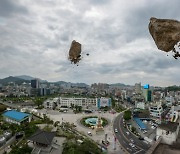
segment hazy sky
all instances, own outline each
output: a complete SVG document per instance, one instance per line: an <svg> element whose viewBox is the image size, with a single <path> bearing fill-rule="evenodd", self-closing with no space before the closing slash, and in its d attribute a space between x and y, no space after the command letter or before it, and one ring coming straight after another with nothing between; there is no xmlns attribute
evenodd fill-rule
<svg viewBox="0 0 180 154"><path fill-rule="evenodd" d="M73 82L80 82L91 83L98 82L115 83L119 82L127 84L133 84L137 82L148 83L155 85L166 86L175 84L180 85L180 60L176 60L171 56L162 51L158 50L148 30L148 25L150 17L165 18L180 20L180 13L179 8L180 4L180 0L15 0L0 0L0 78L18 75L29 75L50 81L56 81L61 80ZM76 40L82 44L82 50L83 58L78 66L71 64L68 60L68 51L72 40ZM91 55L86 56L87 52Z"/></svg>

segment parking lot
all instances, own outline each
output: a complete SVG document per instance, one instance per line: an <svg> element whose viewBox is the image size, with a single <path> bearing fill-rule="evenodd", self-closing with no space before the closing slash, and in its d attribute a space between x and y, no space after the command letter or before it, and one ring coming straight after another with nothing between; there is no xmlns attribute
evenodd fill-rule
<svg viewBox="0 0 180 154"><path fill-rule="evenodd" d="M149 120L144 120L142 121L143 123L146 127L146 128L145 130L141 130L137 123L133 120L131 120L130 123L131 123L133 127L135 127L137 132L141 135L141 137L145 138L149 138L149 142L151 139L152 141L151 145L152 144L155 138L156 134L156 130L157 124L156 124L150 120L148 121Z"/></svg>

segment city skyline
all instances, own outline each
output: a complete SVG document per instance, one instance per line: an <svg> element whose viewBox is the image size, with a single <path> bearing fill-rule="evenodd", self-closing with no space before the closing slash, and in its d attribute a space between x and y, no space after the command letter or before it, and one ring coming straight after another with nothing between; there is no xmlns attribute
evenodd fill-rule
<svg viewBox="0 0 180 154"><path fill-rule="evenodd" d="M180 1L176 0L172 1L165 0L155 1L151 1L137 0L132 2L102 0L104 1L87 0L86 2L78 1L48 1L50 0L42 1L29 0L25 1L19 0L15 2L12 0L1 0L0 3L0 59L1 63L0 70L0 78L25 74L40 78L44 80L55 81L83 82L88 84L97 83L123 83L133 85L139 82L143 84L149 83L150 85L163 86L179 85L180 61L175 59L168 53L158 50L148 30L148 25L150 17L164 18L180 20L179 9ZM71 64L68 60L68 51L72 40L79 41L82 45L82 59L78 66ZM89 56L85 55L89 52Z"/></svg>

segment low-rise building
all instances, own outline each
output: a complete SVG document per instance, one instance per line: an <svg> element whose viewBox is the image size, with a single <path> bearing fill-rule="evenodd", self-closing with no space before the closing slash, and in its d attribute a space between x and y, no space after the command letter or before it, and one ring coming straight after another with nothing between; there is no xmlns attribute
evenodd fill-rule
<svg viewBox="0 0 180 154"><path fill-rule="evenodd" d="M143 109L144 111L145 107L145 103L143 102L135 102L135 108Z"/></svg>
<svg viewBox="0 0 180 154"><path fill-rule="evenodd" d="M101 107L111 107L111 98L105 98L101 97L103 98L98 98L97 100L97 104L96 105L99 110Z"/></svg>
<svg viewBox="0 0 180 154"><path fill-rule="evenodd" d="M71 97L73 98L65 97L61 97L59 98L49 99L44 102L43 104L45 108L48 108L53 109L57 106L58 109L60 109L64 107L68 107L69 108L77 105L78 106L82 106L84 108L98 108L98 109L102 107L107 107L105 106L110 107L111 105L111 98L81 98Z"/></svg>
<svg viewBox="0 0 180 154"><path fill-rule="evenodd" d="M69 107L76 106L74 105L85 107L89 107L96 106L97 102L97 99L95 98L70 98L60 97L60 100L58 104L58 108L64 107L64 106Z"/></svg>
<svg viewBox="0 0 180 154"><path fill-rule="evenodd" d="M54 99L49 99L44 102L43 104L46 109L55 109L55 108L59 103L59 98L52 98Z"/></svg>
<svg viewBox="0 0 180 154"><path fill-rule="evenodd" d="M174 98L175 97L169 96L167 97L165 97L165 101L167 106L169 106L169 107L173 105L175 101Z"/></svg>
<svg viewBox="0 0 180 154"><path fill-rule="evenodd" d="M41 130L37 130L37 132L30 137L29 138L30 143L29 141L30 144L31 142L30 147L34 148L32 149L34 150L30 153L48 153L52 152L51 150L53 149L54 145L57 140L55 142L54 138L56 133L54 132L49 132ZM56 146L57 148L57 143Z"/></svg>
<svg viewBox="0 0 180 154"><path fill-rule="evenodd" d="M178 136L179 130L179 123L171 122L166 122L168 123L163 123L158 126L160 127L157 127L156 132L156 139L158 139L159 137L163 137L162 138L161 142L165 144L171 145L176 142Z"/></svg>
<svg viewBox="0 0 180 154"><path fill-rule="evenodd" d="M178 110L176 110L174 109L177 108L178 109L178 106L174 107L176 106L172 106L170 110L166 115L166 117L165 115L166 121L176 122L178 120L179 114Z"/></svg>
<svg viewBox="0 0 180 154"><path fill-rule="evenodd" d="M15 110L9 110L11 111L6 111L6 112L2 114L5 121L10 123L14 123L20 125L23 123L28 122L30 122L32 117L32 115L27 113L19 112Z"/></svg>
<svg viewBox="0 0 180 154"><path fill-rule="evenodd" d="M152 117L161 119L161 114L162 116L163 110L162 103L160 102L155 103L151 104L149 108L150 116L152 116Z"/></svg>

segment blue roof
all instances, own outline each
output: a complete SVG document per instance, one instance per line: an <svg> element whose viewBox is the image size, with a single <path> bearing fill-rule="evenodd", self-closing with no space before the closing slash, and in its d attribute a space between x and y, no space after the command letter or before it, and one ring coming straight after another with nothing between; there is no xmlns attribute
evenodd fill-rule
<svg viewBox="0 0 180 154"><path fill-rule="evenodd" d="M24 119L24 118L29 116L30 114L25 113L16 111L15 110L11 110L9 111L5 111L7 112L3 113L3 116L5 116L9 118L14 119L18 121L20 121Z"/></svg>
<svg viewBox="0 0 180 154"><path fill-rule="evenodd" d="M138 118L134 118L135 122L138 124L141 129L147 129L147 128L142 121Z"/></svg>

